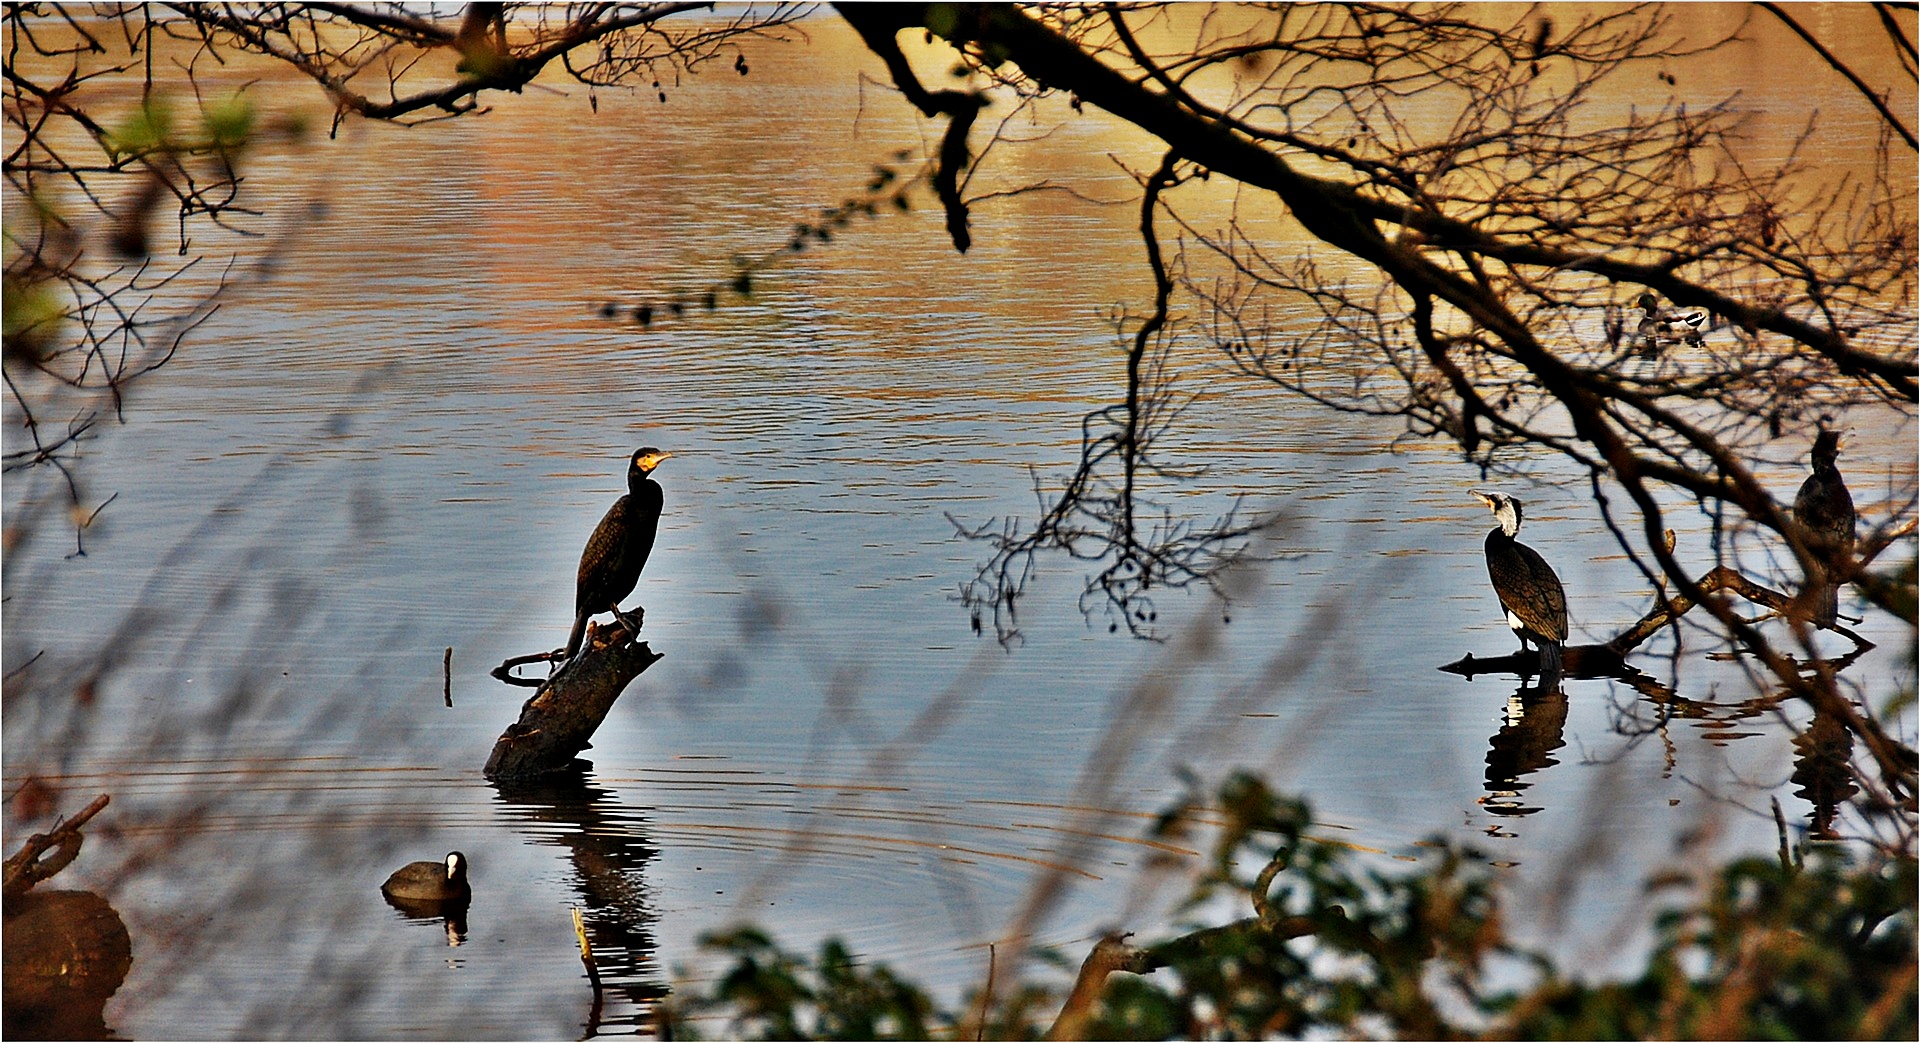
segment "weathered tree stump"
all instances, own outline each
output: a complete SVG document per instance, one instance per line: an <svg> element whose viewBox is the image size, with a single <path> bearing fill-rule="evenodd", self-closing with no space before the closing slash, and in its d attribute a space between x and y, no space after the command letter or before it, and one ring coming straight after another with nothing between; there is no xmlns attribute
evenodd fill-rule
<svg viewBox="0 0 1920 1043"><path fill-rule="evenodd" d="M117 912L100 896L91 892L32 890L74 861L85 839L79 829L109 804L109 796L103 794L74 816L60 820L48 833L31 835L19 851L5 860L3 897L5 946L0 949L0 963L4 963L4 1018L0 1020L0 1034L12 1039L109 1039L103 1006L125 978L131 963L131 937Z"/></svg>
<svg viewBox="0 0 1920 1043"><path fill-rule="evenodd" d="M104 1020L104 1006L125 979L131 965L131 937L122 919L106 900L93 892L42 890L7 898L4 922L6 944L0 952L6 1001L0 1027L8 1039L112 1039Z"/></svg>
<svg viewBox="0 0 1920 1043"><path fill-rule="evenodd" d="M495 780L525 779L565 769L581 751L591 748L590 739L629 683L662 657L618 622L608 627L591 631L581 651L538 687L534 695L524 704L518 721L508 727L497 740L484 768L485 777ZM554 653L511 659L492 673L508 683L530 683L511 676L511 668L524 662L552 660Z"/></svg>

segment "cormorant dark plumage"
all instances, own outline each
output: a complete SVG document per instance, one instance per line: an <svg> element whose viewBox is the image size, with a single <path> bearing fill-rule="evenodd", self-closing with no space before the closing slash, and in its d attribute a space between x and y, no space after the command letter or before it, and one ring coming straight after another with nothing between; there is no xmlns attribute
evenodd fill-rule
<svg viewBox="0 0 1920 1043"><path fill-rule="evenodd" d="M1522 517L1522 502L1504 494L1475 492L1471 493L1490 508L1500 525L1489 532L1484 543L1490 579L1504 609L1509 624L1525 648L1537 644L1543 672L1559 670L1568 627L1564 589L1556 573L1538 552L1516 540Z"/></svg>
<svg viewBox="0 0 1920 1043"><path fill-rule="evenodd" d="M590 616L605 613L613 613L631 631L638 632L639 624L620 610L619 602L632 592L652 550L665 501L660 485L648 476L670 453L648 446L632 454L627 475L629 492L615 502L593 532L582 553L577 572L576 615L564 654L569 659L578 651Z"/></svg>
<svg viewBox="0 0 1920 1043"><path fill-rule="evenodd" d="M405 901L424 902L464 902L470 898L466 859L459 851L448 853L443 862L417 861L404 866L392 873L381 889L389 897Z"/></svg>
<svg viewBox="0 0 1920 1043"><path fill-rule="evenodd" d="M1856 511L1849 492L1837 467L1839 435L1823 428L1816 437L1812 450L1812 473L1800 487L1793 506L1793 518L1820 542L1814 552L1824 562L1842 562L1851 557L1856 537ZM1812 620L1818 628L1831 628L1837 621L1839 584L1820 576L1809 575L1807 583L1815 588Z"/></svg>

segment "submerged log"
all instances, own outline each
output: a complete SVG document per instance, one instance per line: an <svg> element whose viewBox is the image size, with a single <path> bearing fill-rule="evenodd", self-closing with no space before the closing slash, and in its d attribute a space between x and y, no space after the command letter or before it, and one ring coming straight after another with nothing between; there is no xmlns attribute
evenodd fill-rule
<svg viewBox="0 0 1920 1043"><path fill-rule="evenodd" d="M1671 626L1699 604L1685 595L1668 596L1664 580L1657 580L1651 606L1640 619L1604 644L1565 647L1562 674L1569 678L1633 678L1639 673L1626 662L1626 657L1654 635ZM1702 594L1732 593L1768 611L1754 622L1776 617L1806 622L1809 617L1804 598L1771 589L1728 566L1716 566L1694 582ZM1842 573L1847 581L1860 584L1870 596L1880 591L1881 578L1865 571L1879 554L1916 530L1916 519L1885 527L1860 541L1856 555ZM1529 648L1503 657L1477 658L1471 654L1437 669L1471 678L1478 673L1511 673L1529 677L1541 672L1538 652ZM1853 641L1857 652L1872 648L1874 644L1849 628L1836 623L1826 628ZM1899 590L1883 592L1876 602L1893 602ZM1672 529L1665 532L1668 553L1674 551L1675 541ZM1882 604L1899 616L1898 604Z"/></svg>
<svg viewBox="0 0 1920 1043"><path fill-rule="evenodd" d="M663 657L618 623L591 631L580 652L543 683L521 708L520 718L499 736L483 770L486 777L495 780L523 779L565 769L578 753L591 748L590 739L630 681ZM509 683L527 683L510 675L511 667L519 663L557 658L557 653L509 660L493 673Z"/></svg>
<svg viewBox="0 0 1920 1043"><path fill-rule="evenodd" d="M1560 676L1569 679L1623 677L1633 672L1620 653L1607 645L1564 646ZM1459 660L1437 667L1442 671L1454 673L1471 679L1478 674L1501 673L1531 677L1543 675L1540 654L1534 649L1523 649L1507 655L1494 657L1476 657L1469 652Z"/></svg>

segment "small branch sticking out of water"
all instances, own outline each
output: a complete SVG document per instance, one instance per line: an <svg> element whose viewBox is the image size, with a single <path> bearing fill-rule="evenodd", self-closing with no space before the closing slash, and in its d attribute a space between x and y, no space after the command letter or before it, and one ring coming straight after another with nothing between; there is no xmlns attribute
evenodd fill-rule
<svg viewBox="0 0 1920 1043"><path fill-rule="evenodd" d="M592 953L590 940L584 928L583 914L577 905L569 908L581 958L596 994L600 992L602 987L596 960Z"/></svg>
<svg viewBox="0 0 1920 1043"><path fill-rule="evenodd" d="M78 855L83 839L78 829L108 805L111 797L103 793L72 818L60 821L49 833L31 835L19 851L4 863L4 883L0 888L8 898L24 894L40 882L53 876L73 861ZM42 863L41 856L53 850L53 855Z"/></svg>
<svg viewBox="0 0 1920 1043"><path fill-rule="evenodd" d="M587 1038L593 1037L601 1023L604 1006L604 993L595 958L592 953L590 941L584 926L583 914L578 906L570 906L570 913L582 960L592 987L592 1002L587 1022Z"/></svg>

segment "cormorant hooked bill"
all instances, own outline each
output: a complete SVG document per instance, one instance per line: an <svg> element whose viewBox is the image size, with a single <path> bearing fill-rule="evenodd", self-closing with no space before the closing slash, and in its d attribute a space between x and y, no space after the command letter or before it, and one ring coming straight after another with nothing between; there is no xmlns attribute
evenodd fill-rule
<svg viewBox="0 0 1920 1043"><path fill-rule="evenodd" d="M579 649L588 620L594 615L610 612L633 632L637 632L640 624L621 611L618 603L633 591L652 549L664 503L662 487L648 475L673 454L648 446L632 454L627 475L629 492L614 503L592 533L582 553L577 572L576 615L564 655L569 660Z"/></svg>
<svg viewBox="0 0 1920 1043"><path fill-rule="evenodd" d="M1839 435L1823 427L1816 437L1812 450L1812 473L1801 485L1793 505L1793 517L1798 524L1812 533L1824 545L1815 548L1823 562L1844 562L1852 556L1856 535L1856 510L1836 463L1839 447ZM1817 583L1812 619L1817 628L1832 628L1837 621L1839 583L1809 575L1808 583ZM1823 573L1828 569L1824 565L1815 571Z"/></svg>
<svg viewBox="0 0 1920 1043"><path fill-rule="evenodd" d="M1556 573L1538 552L1516 540L1522 517L1522 502L1506 494L1472 491L1473 495L1490 508L1500 525L1488 533L1484 545L1490 579L1504 609L1509 624L1525 648L1537 644L1543 672L1559 671L1568 630L1564 589Z"/></svg>

